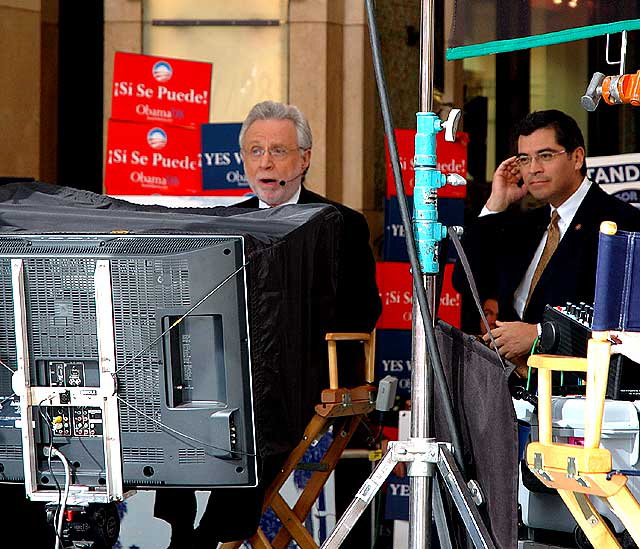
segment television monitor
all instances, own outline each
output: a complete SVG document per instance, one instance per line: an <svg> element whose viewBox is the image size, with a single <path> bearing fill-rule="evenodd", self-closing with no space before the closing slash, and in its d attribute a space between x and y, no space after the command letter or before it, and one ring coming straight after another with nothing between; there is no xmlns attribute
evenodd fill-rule
<svg viewBox="0 0 640 549"><path fill-rule="evenodd" d="M60 450L72 465L72 483L96 488L106 483L103 431L107 422L99 407L62 405L76 394L90 394L101 384L100 363L101 326L96 296L101 290L112 298L106 325L111 326L115 361L115 389L121 451L122 480L125 486L147 488L163 486L208 487L256 485L256 450L252 397L244 237L227 235L1 234L0 243L0 477L4 481L24 482L21 410L14 377L20 359L27 362L30 373L27 385L57 394L56 399L32 403L35 480L39 491L64 485L65 477L62 462L45 456L51 444ZM109 276L96 283L97 265L107 265ZM19 289L15 273L20 266L23 289ZM25 339L26 354L20 350L20 337Z"/></svg>

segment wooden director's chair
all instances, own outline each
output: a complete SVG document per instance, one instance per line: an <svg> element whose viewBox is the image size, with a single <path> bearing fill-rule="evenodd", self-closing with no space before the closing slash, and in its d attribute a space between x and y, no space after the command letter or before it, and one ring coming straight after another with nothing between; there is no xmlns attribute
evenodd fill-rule
<svg viewBox="0 0 640 549"><path fill-rule="evenodd" d="M546 355L532 355L527 364L538 369L538 407L539 441L528 444L526 456L528 468L547 486L556 489L593 546L599 549L622 547L587 496L598 496L608 504L625 526L636 544L640 546L640 506L627 486L627 477L621 474L612 474L612 457L610 451L600 447L601 433L610 356L609 329L626 329L638 331L639 327L634 324L640 316L640 302L629 295L629 281L635 276L640 283L640 276L629 273L636 262L640 268L640 247L635 254L633 240L637 234L640 242L640 233L617 233L615 222L602 222L601 227L592 337L588 343L587 358L566 357ZM584 447L552 442L552 408L551 401L552 371L586 372L587 379L584 426ZM631 321L620 324L621 317ZM614 282L614 278L621 279L621 283ZM611 295L612 288L619 295ZM636 310L628 316L625 311L632 311ZM628 304L623 302L629 297Z"/></svg>
<svg viewBox="0 0 640 549"><path fill-rule="evenodd" d="M317 545L303 523L363 417L375 408L375 389L371 384L374 378L375 331L370 334L366 333L326 333L328 345L329 371L329 388L322 391L320 403L315 406L315 414L307 426L301 441L292 451L279 474L266 491L263 506L263 514L268 508L272 509L282 523L282 528L271 543L260 528L253 537L248 540L254 549L285 548L293 538L302 549L318 549ZM307 449L326 432L330 425L334 425L334 439L292 509L283 499L279 491L301 460ZM338 378L337 350L336 345L340 341L360 341L364 343L366 384L352 389L339 388ZM242 545L242 541L223 543L222 549L236 549Z"/></svg>

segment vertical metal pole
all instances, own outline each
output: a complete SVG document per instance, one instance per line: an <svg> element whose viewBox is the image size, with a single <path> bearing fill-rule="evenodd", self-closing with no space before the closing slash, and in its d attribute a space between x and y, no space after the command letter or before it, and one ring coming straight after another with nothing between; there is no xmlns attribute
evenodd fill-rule
<svg viewBox="0 0 640 549"><path fill-rule="evenodd" d="M420 79L421 95L420 108L421 112L431 112L433 107L433 91L434 69L434 4L433 0L423 0L422 5L421 30L421 53L420 68L421 72Z"/></svg>
<svg viewBox="0 0 640 549"><path fill-rule="evenodd" d="M433 377L428 361L423 322L418 302L414 299L413 312L413 358L411 388L412 392L411 405L411 438L430 438L429 419L431 411L431 398L433 383ZM431 531L431 500L432 476L410 476L409 515L409 549L420 549L430 547ZM427 294L430 309L432 309L433 293L430 289L427 279Z"/></svg>
<svg viewBox="0 0 640 549"><path fill-rule="evenodd" d="M428 362L424 327L418 302L414 297L413 310L412 343L413 341L412 390L411 438L430 438L429 420L432 413L433 375ZM430 548L432 507L431 502L432 476L410 476L409 524L409 549ZM433 99L433 58L434 54L433 39L433 15L434 11L433 0L423 0L421 17L420 108L421 112L431 112ZM434 276L422 277L426 288L429 309L435 319L435 291Z"/></svg>

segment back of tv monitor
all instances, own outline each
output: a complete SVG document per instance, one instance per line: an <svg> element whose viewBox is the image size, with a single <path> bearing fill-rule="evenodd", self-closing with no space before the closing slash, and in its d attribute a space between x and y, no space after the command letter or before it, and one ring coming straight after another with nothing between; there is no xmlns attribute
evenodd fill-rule
<svg viewBox="0 0 640 549"><path fill-rule="evenodd" d="M253 486L257 483L246 284L243 238L238 236L199 235L187 236L165 235L1 235L0 240L0 375L0 480L22 482L31 474L39 491L57 493L56 483L62 486L66 480L61 462L47 459L50 444L59 449L72 465L72 482L98 491L110 482L107 462L112 462L103 435L114 418L104 406L73 406L104 392L105 368L100 349L111 336L115 363L114 381L119 441L115 463L121 467L122 482L128 487L149 488L162 486L209 487ZM41 400L32 402L33 455L23 455L24 416L20 400L20 376L13 377L22 360L29 373L27 386ZM112 298L106 309L96 297L101 291ZM107 278L94 278L100 266L107 268ZM24 337L26 353L21 350L20 337Z"/></svg>

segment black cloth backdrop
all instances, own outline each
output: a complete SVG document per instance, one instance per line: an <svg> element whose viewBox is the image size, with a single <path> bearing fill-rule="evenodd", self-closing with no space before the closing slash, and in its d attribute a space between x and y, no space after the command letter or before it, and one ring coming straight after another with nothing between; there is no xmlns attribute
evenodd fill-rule
<svg viewBox="0 0 640 549"><path fill-rule="evenodd" d="M324 337L333 315L337 274L337 247L343 219L334 207L325 205L295 205L257 211L226 207L196 209L138 205L85 191L35 182L0 185L0 234L80 233L107 234L112 231L129 231L133 234L206 234L240 235L244 236L247 265L248 302L255 419L258 451L262 457L287 452L298 443L328 378ZM211 280L212 288L221 281Z"/></svg>
<svg viewBox="0 0 640 549"><path fill-rule="evenodd" d="M481 509L486 517L485 521L497 547L511 549L517 546L518 439L517 421L505 373L494 352L470 336L440 321L436 334L454 413L460 433L463 450L463 460L468 474L467 478L479 481L486 503ZM435 407L435 433L438 441L451 441L442 410L442 404L436 390L434 399Z"/></svg>

